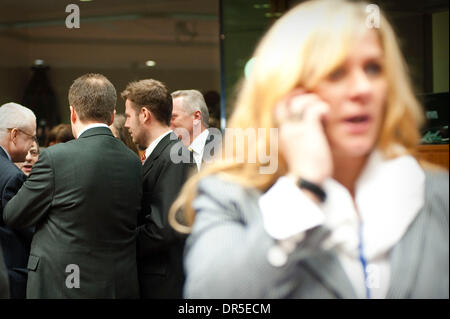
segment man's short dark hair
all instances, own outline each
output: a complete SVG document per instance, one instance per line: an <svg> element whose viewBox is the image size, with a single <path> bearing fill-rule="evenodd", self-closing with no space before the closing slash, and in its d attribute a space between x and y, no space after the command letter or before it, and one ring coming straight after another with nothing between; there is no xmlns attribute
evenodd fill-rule
<svg viewBox="0 0 450 319"><path fill-rule="evenodd" d="M89 73L77 78L70 87L68 98L69 98L69 103L76 111L81 121L98 121L109 125L112 119L112 118L116 104L117 96L116 91L113 85L104 75Z"/></svg>
<svg viewBox="0 0 450 319"><path fill-rule="evenodd" d="M157 120L158 121L167 125L170 125L172 110L172 98L166 86L162 82L152 79L147 79L129 83L126 88L121 94L121 95L124 100L130 99L138 108L145 107L150 110Z"/></svg>

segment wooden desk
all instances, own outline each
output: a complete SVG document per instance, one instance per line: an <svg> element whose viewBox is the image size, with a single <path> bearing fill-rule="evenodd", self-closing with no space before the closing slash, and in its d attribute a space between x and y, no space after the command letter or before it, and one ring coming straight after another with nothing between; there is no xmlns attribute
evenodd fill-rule
<svg viewBox="0 0 450 319"><path fill-rule="evenodd" d="M419 145L418 150L418 155L419 159L422 159L437 165L443 167L448 170L449 168L449 144L436 144L434 145Z"/></svg>

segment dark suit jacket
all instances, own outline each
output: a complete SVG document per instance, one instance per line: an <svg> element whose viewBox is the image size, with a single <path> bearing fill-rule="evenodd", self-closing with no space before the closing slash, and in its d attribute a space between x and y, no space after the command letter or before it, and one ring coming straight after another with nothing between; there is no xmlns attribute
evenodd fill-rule
<svg viewBox="0 0 450 319"><path fill-rule="evenodd" d="M183 144L178 140L176 135L172 132L161 140L143 165L143 190L142 213L139 220L138 235L138 257L139 279L142 298L181 298L184 278L182 259L185 237L176 233L170 225L168 219L168 213L169 209L187 178L190 171L194 169L194 164L189 163L189 152ZM171 159L171 151L179 155L183 152L188 155L184 162L174 163Z"/></svg>
<svg viewBox="0 0 450 319"><path fill-rule="evenodd" d="M14 230L5 225L2 218L0 221L0 242L3 249L4 260L8 273L10 285L10 294L11 298L25 298L26 293L27 273L27 261L30 251L30 247L32 235L31 229L26 229ZM3 216L3 209L11 198L17 193L27 176L11 162L2 148L0 146L0 216Z"/></svg>
<svg viewBox="0 0 450 319"><path fill-rule="evenodd" d="M27 298L138 298L138 290L136 256L136 236L137 216L140 210L142 190L141 185L141 164L138 157L119 140L114 137L109 129L103 126L86 130L78 139L55 145L43 151L23 187L4 209L5 223L12 227L20 227L36 225L36 232L33 238L28 266L29 272L27 290ZM79 288L77 288L77 276L79 280Z"/></svg>
<svg viewBox="0 0 450 319"><path fill-rule="evenodd" d="M6 267L4 263L3 254L3 250L1 246L0 247L0 299L5 299L9 298L10 294L9 293L9 287L8 272Z"/></svg>

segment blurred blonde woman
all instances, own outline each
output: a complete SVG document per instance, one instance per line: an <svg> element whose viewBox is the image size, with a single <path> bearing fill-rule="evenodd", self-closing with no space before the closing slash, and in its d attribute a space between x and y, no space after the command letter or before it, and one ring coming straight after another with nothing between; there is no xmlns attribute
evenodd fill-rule
<svg viewBox="0 0 450 319"><path fill-rule="evenodd" d="M421 108L413 94L406 67L391 26L381 12L379 27L374 27L366 12L367 3L319 0L300 4L277 21L264 37L254 53L255 62L253 70L242 86L230 124L234 128L278 128L278 157L278 170L272 174L260 174L263 163L238 162L226 157L188 181L172 209L170 218L179 231L191 232L185 247L185 261L186 281L183 294L188 298L449 298L449 280L448 173L429 169L416 161L415 150L419 140L419 128L423 120ZM246 143L246 154L265 148L269 141L269 137ZM180 211L185 212L181 222L177 217Z"/></svg>

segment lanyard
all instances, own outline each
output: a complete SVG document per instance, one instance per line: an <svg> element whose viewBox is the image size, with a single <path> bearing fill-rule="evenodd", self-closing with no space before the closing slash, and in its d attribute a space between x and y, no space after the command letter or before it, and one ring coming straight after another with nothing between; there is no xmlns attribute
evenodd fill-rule
<svg viewBox="0 0 450 319"><path fill-rule="evenodd" d="M371 294L370 289L368 286L368 280L367 265L367 261L364 256L363 239L363 235L362 237L363 231L363 224L364 223L360 222L359 233L359 243L358 247L359 253L359 257L361 264L363 268L364 278L364 283L366 290L366 297L367 299L371 299Z"/></svg>

